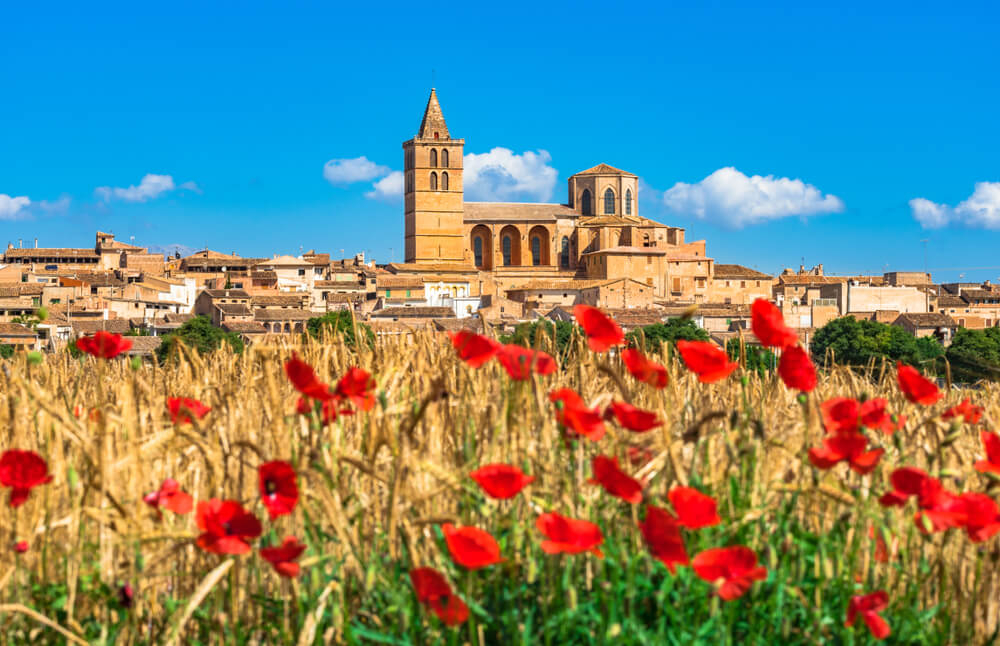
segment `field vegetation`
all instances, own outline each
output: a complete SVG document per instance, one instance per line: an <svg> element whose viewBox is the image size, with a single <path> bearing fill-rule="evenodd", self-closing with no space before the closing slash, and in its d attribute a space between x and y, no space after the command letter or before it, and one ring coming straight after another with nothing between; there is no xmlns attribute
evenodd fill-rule
<svg viewBox="0 0 1000 646"><path fill-rule="evenodd" d="M879 504L900 485L897 468L920 468L949 492L994 496L996 479L974 465L987 459L981 435L1000 415L1000 387L989 382L975 390L946 390L935 403L915 404L900 386L893 363L821 367L814 389L790 389L765 360L704 384L679 356L672 339L650 348L641 334L631 341L664 369L638 380L618 350L596 351L581 329L523 330L518 340L557 357L553 363L506 364L497 350L479 366L471 347L434 332L371 339L351 344L319 327L296 344L200 352L178 339L162 362L141 363L66 354L0 359L0 450L34 451L44 460L52 481L31 486L26 500L1 514L0 633L11 644L862 644L875 642L879 616L890 629L887 644L986 644L996 637L1000 610L999 541L951 508L905 498L904 507ZM842 437L862 437L876 464L858 454L830 466L816 450L837 435L829 426L848 419L823 404L832 399L884 400L889 417ZM526 474L510 498L496 499L469 474L500 463ZM596 524L600 541L587 543L575 533L560 543L539 530L552 512ZM757 559L745 572L704 577L712 550L740 546ZM655 415L656 427L637 433L634 418L609 411L626 403ZM596 415L584 433L562 388L573 389ZM700 523L687 520L679 490L708 496ZM663 535L673 535L672 555L640 527L665 510ZM626 480L594 474L600 457L615 459ZM232 516L213 500L233 502L255 518ZM941 415L968 397L973 414ZM746 348L735 347L733 355L746 362ZM852 607L858 620L845 626Z"/></svg>

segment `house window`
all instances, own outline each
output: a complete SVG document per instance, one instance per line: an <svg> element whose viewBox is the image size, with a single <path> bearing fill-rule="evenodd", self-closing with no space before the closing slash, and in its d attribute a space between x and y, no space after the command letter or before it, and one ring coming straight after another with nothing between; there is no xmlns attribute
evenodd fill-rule
<svg viewBox="0 0 1000 646"><path fill-rule="evenodd" d="M589 189L585 189L581 197L581 211L582 215L588 216L592 214L591 199L591 194Z"/></svg>
<svg viewBox="0 0 1000 646"><path fill-rule="evenodd" d="M625 215L632 215L632 193L629 188L626 193L625 204Z"/></svg>
<svg viewBox="0 0 1000 646"><path fill-rule="evenodd" d="M407 289L406 292L406 298L410 298L411 296L411 290Z"/></svg>
<svg viewBox="0 0 1000 646"><path fill-rule="evenodd" d="M483 243L482 238L477 236L473 239L474 255L474 262L477 267L483 267Z"/></svg>
<svg viewBox="0 0 1000 646"><path fill-rule="evenodd" d="M646 259L646 265L648 266L652 264L652 256L648 256L647 254Z"/></svg>
<svg viewBox="0 0 1000 646"><path fill-rule="evenodd" d="M560 264L561 268L568 269L570 262L570 246L568 237L564 236L561 241Z"/></svg>
<svg viewBox="0 0 1000 646"><path fill-rule="evenodd" d="M682 291L681 286L681 279L677 277L673 278L673 292L680 292Z"/></svg>
<svg viewBox="0 0 1000 646"><path fill-rule="evenodd" d="M298 271L298 275L301 276L305 276L305 269L299 269Z"/></svg>
<svg viewBox="0 0 1000 646"><path fill-rule="evenodd" d="M437 151L434 149L430 149L430 162L429 164L431 168L437 167L438 163L437 156Z"/></svg>
<svg viewBox="0 0 1000 646"><path fill-rule="evenodd" d="M504 266L511 266L511 252L512 244L511 239L509 234L503 236L502 241L502 250L503 262Z"/></svg>
<svg viewBox="0 0 1000 646"><path fill-rule="evenodd" d="M438 177L436 173L432 172L430 175L430 190L434 190L434 191L438 190Z"/></svg>
<svg viewBox="0 0 1000 646"><path fill-rule="evenodd" d="M441 154L441 167L449 167L449 151L446 149L442 149Z"/></svg>
<svg viewBox="0 0 1000 646"><path fill-rule="evenodd" d="M605 214L615 214L615 203L614 194L610 188L605 191L604 197L604 210Z"/></svg>
<svg viewBox="0 0 1000 646"><path fill-rule="evenodd" d="M386 298L390 298L391 296L391 290L387 289L386 288L385 295Z"/></svg>
<svg viewBox="0 0 1000 646"><path fill-rule="evenodd" d="M442 175L442 190L446 190L445 191L449 190L449 177L447 172L443 172Z"/></svg>

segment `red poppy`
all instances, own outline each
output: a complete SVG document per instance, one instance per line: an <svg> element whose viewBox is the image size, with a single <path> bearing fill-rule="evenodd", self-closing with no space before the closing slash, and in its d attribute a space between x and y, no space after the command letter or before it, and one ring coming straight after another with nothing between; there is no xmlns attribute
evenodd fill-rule
<svg viewBox="0 0 1000 646"><path fill-rule="evenodd" d="M1000 474L1000 437L995 433L983 430L979 433L986 452L986 460L980 460L975 463L975 469L983 473L990 472Z"/></svg>
<svg viewBox="0 0 1000 646"><path fill-rule="evenodd" d="M798 344L798 335L786 325L782 312L776 305L762 298L757 298L751 306L752 330L763 346L783 350Z"/></svg>
<svg viewBox="0 0 1000 646"><path fill-rule="evenodd" d="M875 398L866 401L859 406L859 413L861 424L869 429L878 430L890 434L898 428L897 424L893 422L892 416L887 412L887 400L883 398Z"/></svg>
<svg viewBox="0 0 1000 646"><path fill-rule="evenodd" d="M556 419L559 424L573 433L587 438L593 441L598 441L603 437L606 431L603 418L597 409L588 408L578 393L569 388L562 388L551 392L549 396L550 401L556 404Z"/></svg>
<svg viewBox="0 0 1000 646"><path fill-rule="evenodd" d="M849 603L845 625L849 627L853 626L859 615L876 639L884 639L892 633L888 623L878 613L888 607L888 594L881 590L865 595L858 595L852 596Z"/></svg>
<svg viewBox="0 0 1000 646"><path fill-rule="evenodd" d="M451 558L458 564L470 570L480 569L503 561L498 543L488 532L474 527L465 526L457 527L448 522L441 526Z"/></svg>
<svg viewBox="0 0 1000 646"><path fill-rule="evenodd" d="M116 357L132 348L132 341L119 334L113 334L99 329L94 335L81 337L76 340L76 349L99 358L108 359Z"/></svg>
<svg viewBox="0 0 1000 646"><path fill-rule="evenodd" d="M693 529L717 525L722 521L718 515L716 501L711 497L689 487L675 487L667 494L678 517L679 523L686 528Z"/></svg>
<svg viewBox="0 0 1000 646"><path fill-rule="evenodd" d="M616 458L611 458L604 456L595 456L592 461L592 466L594 477L588 481L592 484L599 484L610 494L632 504L638 504L642 499L643 483L629 476L620 469Z"/></svg>
<svg viewBox="0 0 1000 646"><path fill-rule="evenodd" d="M823 402L820 407L823 424L828 433L835 434L853 434L859 429L860 405L855 399L843 397L834 397Z"/></svg>
<svg viewBox="0 0 1000 646"><path fill-rule="evenodd" d="M299 542L295 536L285 537L281 545L261 548L259 552L262 558L270 563L277 573L281 576L289 578L296 578L300 572L300 564L296 561L306 549L306 545Z"/></svg>
<svg viewBox="0 0 1000 646"><path fill-rule="evenodd" d="M191 398L168 398L166 403L171 419L174 424L179 424L192 423L192 414L195 419L201 419L212 409L206 406L198 400Z"/></svg>
<svg viewBox="0 0 1000 646"><path fill-rule="evenodd" d="M636 348L627 348L620 353L628 371L639 381L661 389L667 385L669 379L666 367L649 359Z"/></svg>
<svg viewBox="0 0 1000 646"><path fill-rule="evenodd" d="M29 551L30 547L28 542L22 540L14 544L13 548L16 553L21 554L25 553Z"/></svg>
<svg viewBox="0 0 1000 646"><path fill-rule="evenodd" d="M326 400L330 399L334 396L328 385L319 381L312 367L307 363L298 358L297 354L293 351L292 358L285 362L285 372L292 385L302 394L313 399Z"/></svg>
<svg viewBox="0 0 1000 646"><path fill-rule="evenodd" d="M910 402L926 406L932 405L942 398L942 394L934 383L921 375L915 368L897 362L897 379L899 387L905 396Z"/></svg>
<svg viewBox="0 0 1000 646"><path fill-rule="evenodd" d="M28 499L31 488L52 482L53 476L49 474L46 461L36 453L32 451L12 449L4 452L0 458L0 485L13 488L8 499L10 507L15 508L23 504Z"/></svg>
<svg viewBox="0 0 1000 646"><path fill-rule="evenodd" d="M982 419L984 412L983 407L972 404L970 399L966 398L959 404L945 411L941 416L942 420L948 420L960 417L968 424L978 424Z"/></svg>
<svg viewBox="0 0 1000 646"><path fill-rule="evenodd" d="M888 563L890 559L889 548L883 535L883 531L876 530L875 526L869 526L868 536L875 541L874 560L880 563ZM895 549L895 540L894 542L894 547Z"/></svg>
<svg viewBox="0 0 1000 646"><path fill-rule="evenodd" d="M554 359L548 354L544 352L531 350L515 344L505 344L498 349L497 359L511 378L517 381L527 380L533 371L537 374L545 376L556 372L557 365Z"/></svg>
<svg viewBox="0 0 1000 646"><path fill-rule="evenodd" d="M677 348L687 368L698 375L699 381L703 383L712 383L726 378L738 367L739 363L730 361L726 352L709 342L680 340L677 343Z"/></svg>
<svg viewBox="0 0 1000 646"><path fill-rule="evenodd" d="M465 330L452 333L448 333L454 348L458 353L459 358L464 361L472 368L478 368L496 355L501 345L491 338Z"/></svg>
<svg viewBox="0 0 1000 646"><path fill-rule="evenodd" d="M688 565L690 561L681 535L679 523L669 512L649 504L646 508L646 516L644 520L639 522L639 529L652 556L663 563L671 573L676 573L676 565Z"/></svg>
<svg viewBox="0 0 1000 646"><path fill-rule="evenodd" d="M375 401L374 391L376 384L370 373L358 367L351 367L339 381L336 390L336 395L344 399L348 399L362 411L369 411L374 407Z"/></svg>
<svg viewBox="0 0 1000 646"><path fill-rule="evenodd" d="M691 565L696 574L705 581L718 585L717 594L724 600L729 601L740 597L746 592L755 580L763 580L767 578L767 569L757 565L757 555L746 546L732 546L734 547L708 549L697 554L692 561Z"/></svg>
<svg viewBox="0 0 1000 646"><path fill-rule="evenodd" d="M293 511L297 504L299 497L295 471L289 463L282 461L273 461L262 464L258 469L259 483L259 490L263 504L267 507L271 521L282 515L289 514Z"/></svg>
<svg viewBox="0 0 1000 646"><path fill-rule="evenodd" d="M148 505L154 508L159 516L161 516L160 507L178 514L187 514L193 509L193 499L189 494L181 490L179 483L171 478L167 478L162 483L158 491L152 492L143 497L143 501Z"/></svg>
<svg viewBox="0 0 1000 646"><path fill-rule="evenodd" d="M603 541L603 535L599 527L595 524L585 520L571 519L554 512L549 512L538 516L536 520L536 528L548 539L541 543L542 550L549 554L563 553L570 554L576 554L588 551L603 559L603 555L599 547Z"/></svg>
<svg viewBox="0 0 1000 646"><path fill-rule="evenodd" d="M424 567L410 570L410 578L418 599L422 603L428 605L446 625L457 625L466 621L469 613L468 607L461 599L453 594L450 586L441 574L432 568Z"/></svg>
<svg viewBox="0 0 1000 646"><path fill-rule="evenodd" d="M475 481L486 494L493 498L500 499L509 499L514 497L526 486L536 479L532 476L527 476L517 467L505 464L487 464L468 474Z"/></svg>
<svg viewBox="0 0 1000 646"><path fill-rule="evenodd" d="M961 495L960 498L964 506L966 531L971 541L976 543L983 542L1000 532L1000 509L995 501L986 494L974 492L968 492Z"/></svg>
<svg viewBox="0 0 1000 646"><path fill-rule="evenodd" d="M624 334L620 326L612 319L597 308L589 305L580 304L575 306L573 311L576 321L583 329L587 337L589 347L592 351L600 353L606 351L610 348L624 343Z"/></svg>
<svg viewBox="0 0 1000 646"><path fill-rule="evenodd" d="M350 408L343 405L342 400L338 397L323 401L320 408L322 425L325 426L335 421L340 415L351 415L355 412Z"/></svg>
<svg viewBox="0 0 1000 646"><path fill-rule="evenodd" d="M800 346L787 347L783 352L779 361L778 368L779 375L786 386L804 392L810 392L817 386L817 374L816 369L807 352Z"/></svg>
<svg viewBox="0 0 1000 646"><path fill-rule="evenodd" d="M662 425L656 414L650 411L641 409L624 402L614 401L609 405L608 409L622 427L634 432L645 432Z"/></svg>
<svg viewBox="0 0 1000 646"><path fill-rule="evenodd" d="M897 468L891 475L890 480L894 489L880 497L879 502L884 506L900 506L905 504L909 497L916 495L919 509L914 518L917 528L922 532L940 531L965 525L967 518L965 501L959 496L946 490L939 480L928 475L922 470L911 467Z"/></svg>
<svg viewBox="0 0 1000 646"><path fill-rule="evenodd" d="M221 500L215 498L198 503L196 513L197 524L202 533L197 539L196 544L207 552L219 554L243 554L249 552L251 548L247 540L260 536L262 529L260 522L255 516L245 510L239 502L234 500Z"/></svg>
<svg viewBox="0 0 1000 646"><path fill-rule="evenodd" d="M840 434L824 438L822 448L813 448L809 450L809 458L813 465L821 469L829 469L842 461L847 461L851 469L860 474L866 474L872 471L877 465L885 449L880 448L865 452L867 445L867 439L858 433L851 434Z"/></svg>
<svg viewBox="0 0 1000 646"><path fill-rule="evenodd" d="M313 411L313 406L308 397L300 396L297 401L296 408L296 413L300 415L308 415Z"/></svg>
<svg viewBox="0 0 1000 646"><path fill-rule="evenodd" d="M631 466L636 467L642 466L651 461L655 456L654 452L647 448L639 446L630 446L626 448L626 456Z"/></svg>

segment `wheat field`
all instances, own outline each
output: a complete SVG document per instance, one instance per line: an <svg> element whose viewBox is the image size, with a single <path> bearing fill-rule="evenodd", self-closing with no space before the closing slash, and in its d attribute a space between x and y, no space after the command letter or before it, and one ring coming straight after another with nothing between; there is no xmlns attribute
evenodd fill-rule
<svg viewBox="0 0 1000 646"><path fill-rule="evenodd" d="M671 356L659 356L671 372L668 386L660 391L632 380L615 356L590 354L578 338L556 374L513 383L495 362L473 370L456 357L446 336L426 331L353 349L335 339L204 355L189 352L165 365L53 355L36 364L21 356L1 364L0 393L1 448L31 449L45 457L54 480L33 490L27 504L0 514L0 533L7 544L28 541L27 553L2 550L0 622L6 643L376 643L375 634L397 635L384 643L500 643L486 616L504 611L496 590L510 579L541 607L569 613L608 586L606 573L618 554L643 554L634 509L608 503L598 487L587 485L591 458L599 453L620 457L624 466L636 451L649 450L648 461L628 467L654 500L664 498L671 485L695 483L717 497L726 528L715 538L739 535L758 552L773 577L761 590L783 585L782 607L801 607L802 617L782 628L794 639L836 642L842 615L827 621L822 586L799 590L796 575L822 581L868 581L953 618L945 629L954 638L984 640L996 630L1000 604L997 540L976 545L953 531L925 536L915 531L911 513L878 506L892 467L907 464L941 475L955 490L986 490L993 482L971 468L983 455L977 429L941 422L936 413L970 395L985 408L988 429L1000 413L1000 393L994 384L971 392L951 392L932 410L911 405L899 393L890 364L859 371L838 367L822 372L818 388L803 402L775 376L735 375L720 384L702 385ZM265 523L263 541L273 544L292 534L308 544L298 580L280 579L255 553L230 557L204 553L193 543L198 531L192 515L158 515L141 499L172 477L197 499L235 498L265 520L257 492L257 466L275 458L289 461L297 471L301 498L296 513ZM468 602L483 599L470 626L447 630L412 602L406 571L420 564L449 569L436 529L445 521L473 525L503 535L505 563L488 580L456 579ZM823 435L817 405L832 396L885 396L892 411L908 415L905 429L878 440L887 449L879 468L866 477L838 468L820 473L804 457ZM367 369L377 380L377 406L322 426L315 415L296 415L297 394L281 368L294 350L331 384L352 365ZM657 412L665 425L641 436L613 426L600 442L564 442L546 394L561 385L577 389L587 402L602 406L615 398ZM533 518L550 509L600 522L618 547L601 560L575 556L571 566L539 553ZM514 463L536 478L522 498L510 501L484 500L468 476L479 464ZM802 552L779 528L792 521L821 537L836 530L853 552ZM172 424L166 406L167 397L193 397L212 407L209 415L190 424ZM871 560L871 526L893 538L890 563ZM615 626L598 617L593 643L615 643ZM643 556L627 576L645 576L659 565ZM133 591L128 605L118 600L126 583ZM728 616L715 600L704 612Z"/></svg>

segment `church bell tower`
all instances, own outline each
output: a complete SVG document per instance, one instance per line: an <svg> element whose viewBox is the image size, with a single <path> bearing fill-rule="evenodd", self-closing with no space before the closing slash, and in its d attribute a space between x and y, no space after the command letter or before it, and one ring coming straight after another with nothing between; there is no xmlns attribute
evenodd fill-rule
<svg viewBox="0 0 1000 646"><path fill-rule="evenodd" d="M403 143L404 156L405 230L405 263L462 263L464 256L462 171L464 139L451 139L436 93L432 88L418 134L413 138Z"/></svg>

